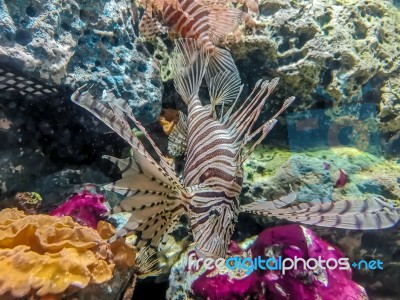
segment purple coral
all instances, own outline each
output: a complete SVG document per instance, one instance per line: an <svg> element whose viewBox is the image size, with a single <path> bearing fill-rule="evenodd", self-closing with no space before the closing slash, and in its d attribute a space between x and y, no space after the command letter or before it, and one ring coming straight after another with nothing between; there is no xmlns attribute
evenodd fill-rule
<svg viewBox="0 0 400 300"><path fill-rule="evenodd" d="M306 269L300 261L297 269L283 271L278 268L274 270L265 270L257 269L248 274L240 274L235 270L227 270L216 269L205 271L193 282L191 287L194 295L208 300L239 299L268 299L281 300L294 299L311 300L322 299L326 300L335 299L368 299L364 289L351 280L352 273L348 264L346 269L332 268L317 268L313 270ZM325 260L346 262L346 259L340 251L323 240L310 230L295 224L267 229L261 233L251 247L239 254L235 251L236 255L251 259L260 258L264 260L275 257L279 261L279 255L283 261L285 258L298 259L302 258L306 261L311 258Z"/></svg>
<svg viewBox="0 0 400 300"><path fill-rule="evenodd" d="M71 216L76 221L82 225L91 227L96 229L98 221L101 219L101 216L108 211L107 207L103 204L105 201L105 197L100 194L94 194L84 190L72 196L65 202L58 206L57 208L50 212L50 215L55 216Z"/></svg>

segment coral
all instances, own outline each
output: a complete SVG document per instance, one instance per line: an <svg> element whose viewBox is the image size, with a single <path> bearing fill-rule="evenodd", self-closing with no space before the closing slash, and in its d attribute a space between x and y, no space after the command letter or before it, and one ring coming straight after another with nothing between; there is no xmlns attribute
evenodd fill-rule
<svg viewBox="0 0 400 300"><path fill-rule="evenodd" d="M97 224L103 214L107 212L107 207L103 204L105 200L104 196L100 194L93 194L89 192L84 190L74 195L55 209L49 213L53 216L71 216L74 220L82 225L87 226L94 228L97 228Z"/></svg>
<svg viewBox="0 0 400 300"><path fill-rule="evenodd" d="M35 192L17 192L14 197L10 197L4 200L0 201L0 209L5 208L14 207L22 210L28 214L34 214L38 213L39 209L41 208L43 199L42 199L41 195ZM1 189L0 192L1 194Z"/></svg>
<svg viewBox="0 0 400 300"><path fill-rule="evenodd" d="M335 187L342 187L346 185L348 178L347 174L344 170L340 169L339 170L339 177L336 182L335 185Z"/></svg>
<svg viewBox="0 0 400 300"><path fill-rule="evenodd" d="M157 254L158 260L158 266L162 271L163 277L169 274L172 266L177 262L181 255L184 250L188 247L190 243L187 237L181 239L177 239L174 235L169 235L166 241L165 246L158 250Z"/></svg>
<svg viewBox="0 0 400 300"><path fill-rule="evenodd" d="M167 135L169 135L172 131L175 125L173 121L169 121L164 118L166 117L160 116L159 122L160 124L163 128L164 133Z"/></svg>
<svg viewBox="0 0 400 300"><path fill-rule="evenodd" d="M20 207L26 212L30 214L32 214L37 213L37 212L41 205L42 201L42 197L38 193L34 192L20 192L15 195L15 199L17 200Z"/></svg>
<svg viewBox="0 0 400 300"><path fill-rule="evenodd" d="M0 212L0 267L2 271L0 275L0 295L10 294L14 297L23 297L29 294L40 296L64 293L68 288L75 289L82 289L91 284L101 284L112 278L116 263L120 267L133 267L135 257L132 249L119 240L113 245L108 244L102 237L110 237L114 231L111 226L99 221L99 230L102 236L96 230L76 224L70 216L60 217L41 215L32 215L28 216L16 209L5 209Z"/></svg>
<svg viewBox="0 0 400 300"><path fill-rule="evenodd" d="M245 268L232 270L224 266L218 269L205 270L204 265L198 270L188 267L188 256L192 253L189 249L182 257L180 262L173 267L170 278L170 288L168 292L168 299L179 299L179 295L186 293L196 299L227 299L231 300L248 298L263 299L334 299L340 294L341 298L358 299L368 299L364 289L352 281L350 265L346 269L332 268L307 269L300 262L297 269L282 271L279 267L275 270L271 264L271 270L263 270L259 268L250 272ZM306 260L310 258L326 260L343 258L343 254L339 250L320 238L310 230L298 225L288 225L267 229L261 233L255 240L253 239L240 247L235 243L231 241L230 248L231 253L228 257L245 259L260 258L264 260L275 257L278 261L278 257L293 259L297 256Z"/></svg>

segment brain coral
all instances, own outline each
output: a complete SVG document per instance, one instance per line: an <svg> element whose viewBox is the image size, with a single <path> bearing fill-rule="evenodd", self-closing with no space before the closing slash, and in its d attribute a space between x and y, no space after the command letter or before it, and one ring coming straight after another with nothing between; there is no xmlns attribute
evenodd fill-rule
<svg viewBox="0 0 400 300"><path fill-rule="evenodd" d="M39 296L64 293L69 287L84 288L90 283L99 284L111 279L116 264L122 266L133 266L135 257L134 252L124 243L118 240L116 245L108 244L104 239L110 237L113 233L113 228L105 222L99 222L98 231L75 223L70 216L56 217L45 215L27 215L16 209L5 209L0 212L0 296L9 294L14 297L23 297L29 294Z"/></svg>

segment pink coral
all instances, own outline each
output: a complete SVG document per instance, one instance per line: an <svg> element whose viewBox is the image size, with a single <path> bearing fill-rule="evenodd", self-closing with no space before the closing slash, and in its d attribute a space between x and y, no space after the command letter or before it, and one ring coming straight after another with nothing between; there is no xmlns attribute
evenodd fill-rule
<svg viewBox="0 0 400 300"><path fill-rule="evenodd" d="M49 213L53 216L71 216L76 221L82 225L88 226L96 229L98 221L100 221L102 215L108 211L107 207L103 204L105 200L104 196L100 194L94 194L87 191L82 191L71 197L65 202Z"/></svg>
<svg viewBox="0 0 400 300"><path fill-rule="evenodd" d="M305 268L301 262L297 269L282 271L278 266L275 270L270 264L271 269L262 270L259 268L247 273L243 270L233 270L229 268L215 269L203 272L193 282L191 287L195 296L210 300L237 299L250 299L248 298L281 300L300 299L314 300L321 299L327 300L334 299L368 299L364 289L351 280L352 273L350 269L328 268L319 268L312 270ZM271 257L280 258L302 258L306 260L310 258L326 260L331 258L337 261L345 256L339 250L320 238L310 230L298 225L288 225L268 229L262 232L252 246L247 250L237 251L237 244L231 243L230 248L234 249L235 257L245 258L253 264L255 258L262 258L264 261Z"/></svg>
<svg viewBox="0 0 400 300"><path fill-rule="evenodd" d="M342 169L339 169L339 177L336 182L335 185L336 188L345 186L348 181L348 176L346 172Z"/></svg>

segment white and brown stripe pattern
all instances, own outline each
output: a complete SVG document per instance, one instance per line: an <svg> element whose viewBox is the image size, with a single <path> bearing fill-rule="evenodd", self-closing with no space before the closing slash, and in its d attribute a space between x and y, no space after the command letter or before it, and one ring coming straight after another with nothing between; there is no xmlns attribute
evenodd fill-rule
<svg viewBox="0 0 400 300"><path fill-rule="evenodd" d="M173 5L167 2L165 2L162 10L158 10L158 17L162 23L183 38L191 38L195 39L207 50L213 50L217 44L238 26L242 12L224 5L216 4L207 5L193 0L179 0L180 9L178 9Z"/></svg>
<svg viewBox="0 0 400 300"><path fill-rule="evenodd" d="M235 137L225 126L211 117L209 110L201 105L197 98L189 104L188 133L188 140L186 161L184 171L184 185L190 187L199 187L194 192L190 202L190 217L192 230L196 244L197 253L204 257L224 257L230 240L239 211L239 205L237 197L241 190L242 177L237 172L238 167L236 158L238 146L234 144Z"/></svg>
<svg viewBox="0 0 400 300"><path fill-rule="evenodd" d="M133 116L130 108L122 101L108 94L102 102L97 101L87 92L82 93L78 90L71 97L75 103L85 108L102 121L132 146L132 158L122 159L106 156L106 158L117 164L122 174L122 179L114 183L104 186L104 189L116 192L125 196L124 200L117 206L112 209L113 213L125 211L131 212L131 216L128 222L116 234L111 240L134 233L137 237L134 243L138 248L149 245L158 247L167 233L171 231L181 215L188 210L187 204L184 200L186 192L182 184L161 153L147 134L142 126ZM133 120L137 126L141 129L154 147L161 161L156 162L146 150L140 141L132 132L126 118Z"/></svg>
<svg viewBox="0 0 400 300"><path fill-rule="evenodd" d="M205 50L205 46L192 39L177 40L175 54L171 60L174 71L174 83L177 91L188 106L188 115L187 120L181 115L180 133L176 135L176 145L181 151L186 149L186 158L182 183L163 155L140 123L135 118L130 107L124 101L107 94L101 103L97 101L88 93L75 92L72 98L74 102L90 111L132 146L133 156L127 159L107 158L117 164L122 173L122 179L104 188L121 194L126 197L117 207L113 208L113 212L130 211L133 215L115 237L124 236L133 231L138 237L134 243L139 247L150 246L157 247L163 244L163 239L173 228L182 214L189 215L197 254L203 257L224 257L239 213L246 212L275 217L306 224L354 229L371 229L391 227L400 221L398 202L372 197L364 201L342 201L331 203L314 202L291 205L297 199L294 192L273 201L263 199L239 208L238 198L242 185L242 164L277 122L276 118L293 102L294 96L287 99L282 107L272 118L257 129L253 129L267 98L271 95L278 81L274 79L269 82L260 80L252 92L234 112L239 97L234 96L241 91L235 69L231 71L223 65L216 65L211 56L216 55ZM234 102L226 112L221 111L219 118L214 105L204 107L199 98L199 89L205 76L211 99L214 103L229 103ZM143 133L153 147L158 157L158 162L145 150L143 144L132 132L128 122L129 118ZM260 136L245 154L244 146L259 134ZM182 8L191 11L198 6L187 4L186 0L181 2ZM235 66L227 51L224 59L228 65ZM218 89L227 89L223 93Z"/></svg>
<svg viewBox="0 0 400 300"><path fill-rule="evenodd" d="M177 41L176 57L181 57L181 64L175 63L175 85L188 107L187 130L187 149L184 173L184 184L186 188L190 189L191 195L189 208L191 224L197 252L200 256L211 257L220 257L226 254L227 246L240 210L238 200L242 184L241 147L248 141L243 141L245 134L249 135L252 127L261 110L266 99L272 92L277 82L259 84L259 91L255 90L239 109L238 113L233 114L231 118L215 118L216 112L214 111L210 114L209 108L202 105L198 93L202 77L207 71L209 60L202 55L203 49L192 40ZM207 79L208 84L222 86L226 89L233 88L234 92L221 93L213 86L209 86L211 98L216 94L220 95L220 101L224 102L224 97L231 103L239 89L236 76L228 76L224 73L230 71L223 71L222 76L220 72Z"/></svg>
<svg viewBox="0 0 400 300"><path fill-rule="evenodd" d="M252 203L243 207L243 211L261 215L263 215L300 223L319 226L362 230L379 229L391 227L400 221L399 208L394 205L394 201L389 200L376 196L371 195L365 200L351 201L347 200L343 200L336 202L328 202L312 201L307 203L303 203L285 208L272 209L260 204L262 200L257 203Z"/></svg>

